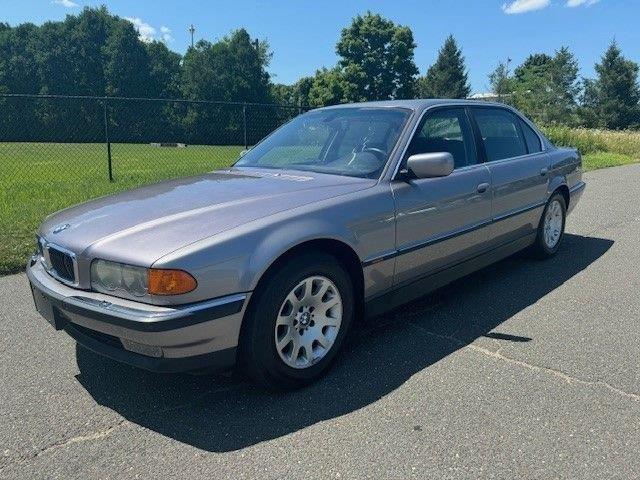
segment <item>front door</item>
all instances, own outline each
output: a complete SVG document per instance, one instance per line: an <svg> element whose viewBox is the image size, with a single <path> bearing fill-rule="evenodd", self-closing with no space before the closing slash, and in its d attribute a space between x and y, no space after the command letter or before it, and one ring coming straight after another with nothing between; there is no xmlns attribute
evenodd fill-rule
<svg viewBox="0 0 640 480"><path fill-rule="evenodd" d="M396 266L395 284L400 285L455 264L478 253L485 248L488 238L487 230L491 215L491 184L489 169L479 161L467 109L463 107L447 107L428 112L422 120L408 149L404 161L411 155L420 153L449 152L454 157L455 168L451 175L446 177L423 179L398 179L391 183L396 206L396 247L398 251Z"/></svg>

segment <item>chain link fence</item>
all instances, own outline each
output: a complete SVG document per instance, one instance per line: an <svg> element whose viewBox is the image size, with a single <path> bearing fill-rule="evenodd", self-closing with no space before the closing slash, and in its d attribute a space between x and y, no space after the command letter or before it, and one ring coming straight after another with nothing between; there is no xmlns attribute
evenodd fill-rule
<svg viewBox="0 0 640 480"><path fill-rule="evenodd" d="M197 174L229 166L238 158L241 151L255 143L279 126L306 110L298 106L267 104L135 98L77 97L50 95L0 95L0 274L16 271L22 268L30 251L35 230L45 215L60 209L99 196L168 178Z"/></svg>

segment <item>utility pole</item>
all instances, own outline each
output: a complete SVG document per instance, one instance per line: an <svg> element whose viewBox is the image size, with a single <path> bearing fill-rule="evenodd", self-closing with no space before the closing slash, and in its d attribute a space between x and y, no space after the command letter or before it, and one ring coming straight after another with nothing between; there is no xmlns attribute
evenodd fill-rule
<svg viewBox="0 0 640 480"><path fill-rule="evenodd" d="M191 24L188 30L190 32L191 38L191 48L195 47L194 46L194 34L196 29L195 28L193 24Z"/></svg>

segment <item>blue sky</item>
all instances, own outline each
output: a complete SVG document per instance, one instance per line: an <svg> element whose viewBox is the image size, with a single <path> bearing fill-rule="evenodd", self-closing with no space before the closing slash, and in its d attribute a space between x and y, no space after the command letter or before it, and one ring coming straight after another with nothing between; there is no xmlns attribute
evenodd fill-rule
<svg viewBox="0 0 640 480"><path fill-rule="evenodd" d="M417 45L414 58L422 74L434 60L437 52L449 32L454 34L464 51L474 92L485 91L488 85L487 75L499 61L510 57L517 66L530 52L539 51L551 53L562 45L568 46L577 56L584 76L594 76L593 66L614 36L628 58L640 63L640 0L390 0L385 1L343 0L168 0L1 0L0 21L16 24L27 21L39 24L45 21L63 19L66 14L78 13L82 7L106 4L112 13L135 20L144 35L165 39L170 49L183 53L189 44L188 26L192 23L196 26L196 39L216 39L239 27L246 27L252 36L268 40L274 53L270 70L276 82L291 83L304 75L311 75L318 67L335 65L335 44L343 27L357 14L371 10L412 28Z"/></svg>

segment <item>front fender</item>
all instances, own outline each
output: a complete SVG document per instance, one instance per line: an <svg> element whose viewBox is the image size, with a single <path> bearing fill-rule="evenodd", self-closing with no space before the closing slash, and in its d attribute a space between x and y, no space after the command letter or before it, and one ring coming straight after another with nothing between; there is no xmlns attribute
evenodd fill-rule
<svg viewBox="0 0 640 480"><path fill-rule="evenodd" d="M357 241L353 231L348 230L344 225L330 222L320 218L299 218L272 230L262 238L248 260L241 283L246 286L247 290L253 290L262 276L275 261L290 250L306 242L317 240L334 240L345 244L357 253L356 245Z"/></svg>

